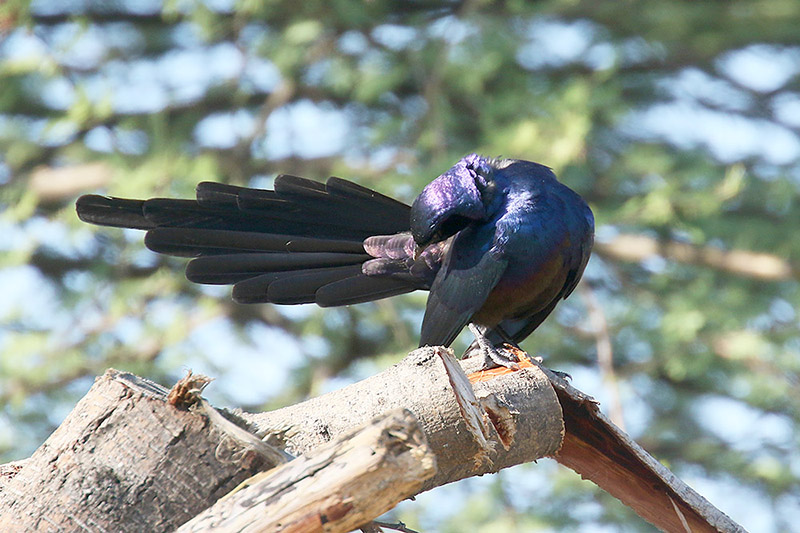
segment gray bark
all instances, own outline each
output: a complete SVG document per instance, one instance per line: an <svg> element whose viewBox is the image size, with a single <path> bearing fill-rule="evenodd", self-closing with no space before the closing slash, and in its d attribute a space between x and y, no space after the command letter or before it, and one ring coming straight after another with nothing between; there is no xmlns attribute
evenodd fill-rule
<svg viewBox="0 0 800 533"><path fill-rule="evenodd" d="M203 407L185 410L167 402L167 389L129 374L111 370L100 378L64 422L28 460L0 472L0 531L171 531L205 509L249 477L274 465L263 450L205 414ZM419 420L440 468L436 476L421 483L424 489L554 454L561 444L563 430L560 407L554 391L540 369L528 369L475 385L476 398L489 409L487 425L510 450L499 444L489 453L466 423L438 348L426 348L414 352L401 362L372 378L307 402L270 413L232 417L246 428L245 418L254 425L253 429L270 435L269 443L285 444L292 455L304 454L394 408L408 408Z"/></svg>
<svg viewBox="0 0 800 533"><path fill-rule="evenodd" d="M488 455L473 435L457 403L449 377L437 352L440 348L420 348L384 372L347 387L304 402L270 412L255 414L240 413L267 442L298 456L328 441L335 436L362 425L378 414L390 409L406 408L413 412L421 424L431 447L437 457L438 473L423 486L425 490L468 477L499 471L503 468L553 455L561 446L564 431L560 405L547 377L537 366L499 376L489 381L473 383L475 394L489 410L490 418L509 423L500 431L509 441L510 450L499 444ZM460 362L468 368L477 363L469 359Z"/></svg>

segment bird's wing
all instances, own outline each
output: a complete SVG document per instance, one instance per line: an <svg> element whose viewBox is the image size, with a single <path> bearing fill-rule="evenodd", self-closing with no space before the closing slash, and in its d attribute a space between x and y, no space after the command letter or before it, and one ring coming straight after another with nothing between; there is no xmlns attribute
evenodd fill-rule
<svg viewBox="0 0 800 533"><path fill-rule="evenodd" d="M570 234L570 241L574 244L565 263L570 269L560 298L566 299L576 287L582 276L590 257L594 241L594 217L590 208L572 191L568 189L568 194L581 201L564 202L564 210L571 221L568 225L568 230Z"/></svg>
<svg viewBox="0 0 800 533"><path fill-rule="evenodd" d="M568 297L573 292L581 278L590 257L593 242L594 226L594 218L588 207L577 203L563 203L563 210L571 219L571 223L567 225L571 246L566 247L562 252L565 267L568 271L563 286L554 299L543 309L527 317L519 319L508 319L501 322L499 326L514 342L519 343L529 336L547 317L554 309L559 301ZM501 337L490 332L489 339L496 342Z"/></svg>
<svg viewBox="0 0 800 533"><path fill-rule="evenodd" d="M423 321L421 333L420 346L431 345L440 345L449 346L472 317L482 306L506 269L507 261L491 251L486 251L475 264L465 268L464 261L452 257L438 274L431 288Z"/></svg>

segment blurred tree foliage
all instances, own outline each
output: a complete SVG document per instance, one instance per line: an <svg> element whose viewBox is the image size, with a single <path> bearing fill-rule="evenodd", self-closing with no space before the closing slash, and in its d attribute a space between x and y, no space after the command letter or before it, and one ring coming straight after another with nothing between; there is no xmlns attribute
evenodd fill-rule
<svg viewBox="0 0 800 533"><path fill-rule="evenodd" d="M320 179L336 174L410 201L421 187L469 151L545 162L592 204L598 223L598 247L581 288L525 345L557 368L573 373L578 387L600 398L646 448L752 531L789 531L800 515L800 322L797 317L800 213L800 4L794 0L571 2L406 1L179 1L11 0L0 5L0 348L0 456L6 460L25 456L38 445L107 366L127 369L169 384L189 365L219 375L217 402L260 408L294 402L318 391L372 373L415 346L424 294L334 310L233 305L222 290L193 287L178 274L183 263L144 252L140 233L90 228L75 219L73 204L78 194L100 190L114 196L191 196L196 182L210 180L264 187L279 171ZM444 531L650 529L620 504L566 470L544 463L440 489L460 496L446 507L425 498L399 511L410 526Z"/></svg>

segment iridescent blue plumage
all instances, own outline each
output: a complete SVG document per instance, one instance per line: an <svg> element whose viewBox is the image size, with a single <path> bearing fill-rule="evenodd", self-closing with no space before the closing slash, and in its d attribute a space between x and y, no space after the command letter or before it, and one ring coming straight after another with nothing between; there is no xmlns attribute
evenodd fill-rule
<svg viewBox="0 0 800 533"><path fill-rule="evenodd" d="M314 303L325 306L359 303L419 289L430 290L419 345L450 345L466 324L472 323L483 349L507 340L518 343L530 334L575 287L587 263L593 240L594 222L591 210L578 195L558 181L549 168L532 162L509 159L490 159L472 153L426 186L411 207L350 182L332 177L325 185L289 175L276 178L274 192L207 183L198 184L197 201L162 199L139 201L86 195L76 205L81 219L91 223L148 230L146 245L155 251L194 258L187 267L187 278L198 283L234 283L233 297L239 302ZM488 353L497 363L508 364L495 353Z"/></svg>
<svg viewBox="0 0 800 533"><path fill-rule="evenodd" d="M431 288L422 328L421 345L449 345L468 322L474 322L486 331L494 344L506 337L518 343L539 325L559 300L568 296L581 276L589 256L593 238L594 223L591 211L578 195L558 181L550 169L536 163L514 160L489 160L472 155L464 159L449 172L462 172L462 168L478 167L475 182L481 196L478 202L470 195L466 199L443 194L420 195L411 210L453 213L453 220L440 216L436 219L439 228L455 230ZM426 190L452 189L452 179L446 174L426 186ZM463 204L483 206L483 217L465 220ZM451 203L439 203L434 207L419 205L421 198L447 198ZM443 239L452 237L446 232L440 232Z"/></svg>

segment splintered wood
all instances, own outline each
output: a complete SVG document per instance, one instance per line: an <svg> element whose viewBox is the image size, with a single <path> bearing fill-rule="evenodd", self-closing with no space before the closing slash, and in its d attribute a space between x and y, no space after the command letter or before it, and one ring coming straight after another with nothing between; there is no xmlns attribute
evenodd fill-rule
<svg viewBox="0 0 800 533"><path fill-rule="evenodd" d="M495 442L490 418L481 405L474 392L469 380L461 367L455 359L451 350L447 349L438 349L437 353L441 359L448 377L463 418L468 430L473 436L480 447L480 452L472 459L478 464L484 461L490 461L490 453L494 450Z"/></svg>
<svg viewBox="0 0 800 533"><path fill-rule="evenodd" d="M516 424L512 411L495 395L484 391L478 398L471 384L492 379L533 366L526 356L518 356L519 366L514 370L503 367L478 371L467 376L461 366L454 358L451 350L440 349L436 352L442 360L463 418L468 430L472 434L480 449L473 459L478 466L483 460L491 464L491 454L495 449L496 443L500 443L508 451L513 443L516 432Z"/></svg>
<svg viewBox="0 0 800 533"><path fill-rule="evenodd" d="M392 508L399 502L419 492L424 482L436 473L436 460L414 415L407 410L397 409L382 415L363 428L348 433L270 472L258 476L254 483L221 500L211 508L178 529L180 533L207 531L213 527L216 532L347 532L359 527Z"/></svg>

